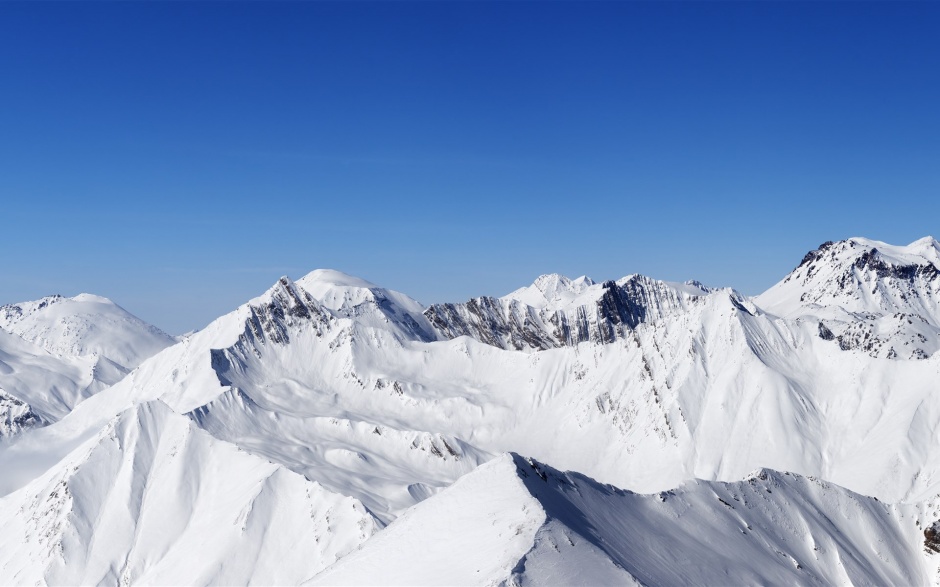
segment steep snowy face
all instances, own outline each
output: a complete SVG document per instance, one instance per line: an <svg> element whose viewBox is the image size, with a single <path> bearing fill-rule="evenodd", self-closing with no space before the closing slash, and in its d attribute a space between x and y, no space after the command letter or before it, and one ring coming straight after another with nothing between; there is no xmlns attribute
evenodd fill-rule
<svg viewBox="0 0 940 587"><path fill-rule="evenodd" d="M694 284L672 284L637 275L597 284L585 276L572 281L561 275L543 275L532 285L500 298L479 297L462 304L435 304L426 310L425 315L437 331L446 339L467 336L499 348L530 351L578 345L583 342L608 343L621 339L642 323L654 323L670 315L681 312L698 303L709 291Z"/></svg>
<svg viewBox="0 0 940 587"><path fill-rule="evenodd" d="M284 276L267 291L231 312L215 320L203 329L185 337L179 342L145 361L133 372L95 402L97 410L104 413L122 410L135 403L160 397L178 412L185 412L211 401L230 389L224 374L230 367L238 365L237 357L245 354L260 355L262 349L290 348L294 331L308 330L320 335L329 330L332 319L331 312Z"/></svg>
<svg viewBox="0 0 940 587"><path fill-rule="evenodd" d="M940 362L878 361L820 338L816 324L782 319L764 313L731 290L706 291L695 285L665 285L676 300L692 299L680 310L638 323L613 342L553 348L525 354L466 337L433 341L407 338L397 323L341 309L374 303L366 292L361 303L327 305L285 277L268 292L141 365L130 377L76 412L92 419L158 397L216 436L323 483L329 489L356 496L385 523L500 451L514 450L633 489L655 492L694 477L731 480L761 465L823 476L856 490L888 500L915 499L938 488L931 473L940 459L940 449L919 439L940 420L933 392ZM322 289L317 295L326 300L349 299Z"/></svg>
<svg viewBox="0 0 940 587"><path fill-rule="evenodd" d="M758 305L781 316L799 315L808 308L819 306L838 306L851 313L881 313L904 312L922 315L936 324L940 321L940 243L931 237L926 237L906 246L893 246L882 242L859 238L824 243L816 250L808 252L798 267L779 283L757 298Z"/></svg>
<svg viewBox="0 0 940 587"><path fill-rule="evenodd" d="M401 362L429 337L417 321L416 303L406 297L344 277L333 289L324 283L322 271L316 281L308 277L295 283L284 278L260 300L249 303L244 331L236 339L212 348L200 344L204 358L195 362L200 370L210 366L217 383L204 386L205 393L183 384L171 395L161 396L211 433L360 500L385 522L492 456L451 435L438 432L422 415L412 421L397 408L404 393L400 383L369 368L376 360L370 355L377 352L383 363ZM301 282L312 288L319 299L302 287ZM336 282L336 272L326 273Z"/></svg>
<svg viewBox="0 0 940 587"><path fill-rule="evenodd" d="M81 294L74 297L51 296L36 301L0 306L0 328L17 335L59 357L73 357L94 356L101 360L100 377L106 384L113 384L145 359L176 342L174 338L134 316L108 299L90 294Z"/></svg>
<svg viewBox="0 0 940 587"><path fill-rule="evenodd" d="M175 343L175 339L131 315L108 299L88 294L82 294L73 298L53 296L34 301L0 307L0 438L14 435L25 429L48 424L68 414L78 403L122 379L145 359Z"/></svg>
<svg viewBox="0 0 940 587"><path fill-rule="evenodd" d="M744 481L732 483L696 481L657 495L639 495L602 484L576 473L563 473L531 459L509 454L480 467L444 491L413 508L357 550L312 579L313 585L354 585L380 581L387 585L572 584L604 585L883 584L927 584L937 571L936 555L924 554L924 527L930 524L924 512L935 504L907 508L891 506L814 479L768 470L759 471Z"/></svg>
<svg viewBox="0 0 940 587"><path fill-rule="evenodd" d="M0 499L0 523L5 528L0 539L0 582L7 584L298 584L358 546L379 527L358 501L330 492L302 477L211 437L160 402L148 402L126 411L45 474L17 492Z"/></svg>
<svg viewBox="0 0 940 587"><path fill-rule="evenodd" d="M400 411L405 391L400 382L369 367L381 357L380 369L425 356L420 350L406 350L426 343L403 338L408 327L378 318L372 311L347 315L341 304L334 311L297 284L283 277L270 290L151 358L116 385L89 399L44 435L27 437L13 451L26 479L36 475L51 447L61 454L74 440L103 425L107 418L137 404L159 398L215 435L318 481L325 486L359 498L385 522L492 456L445 432L437 423L443 417L430 401L407 414ZM362 301L345 307L375 306L370 293ZM23 482L9 481L5 487L18 488ZM328 300L342 297L323 295Z"/></svg>
<svg viewBox="0 0 940 587"><path fill-rule="evenodd" d="M904 359L924 359L940 349L940 243L929 236L904 247L861 238L825 243L805 256L800 265L783 280L755 300L760 307L782 317L818 321L820 336L835 341L844 349L860 349L876 357Z"/></svg>
<svg viewBox="0 0 940 587"><path fill-rule="evenodd" d="M95 361L85 357L56 357L38 346L0 329L0 438L12 436L25 429L46 424L64 416L81 401L101 388L100 383L95 380Z"/></svg>

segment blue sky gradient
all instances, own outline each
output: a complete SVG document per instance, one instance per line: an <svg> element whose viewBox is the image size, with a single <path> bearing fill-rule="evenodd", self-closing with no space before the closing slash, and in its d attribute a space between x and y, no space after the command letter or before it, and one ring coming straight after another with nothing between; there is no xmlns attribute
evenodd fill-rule
<svg viewBox="0 0 940 587"><path fill-rule="evenodd" d="M507 293L550 271L606 279L637 272L668 280L695 279L756 294L778 281L821 241L861 236L902 244L940 231L940 2L503 3L153 2L48 3L2 2L0 6L0 240L3 252L0 303L85 291L107 296L173 334L196 328L263 291L284 273L296 278L319 266L335 268L410 294L425 303Z"/></svg>

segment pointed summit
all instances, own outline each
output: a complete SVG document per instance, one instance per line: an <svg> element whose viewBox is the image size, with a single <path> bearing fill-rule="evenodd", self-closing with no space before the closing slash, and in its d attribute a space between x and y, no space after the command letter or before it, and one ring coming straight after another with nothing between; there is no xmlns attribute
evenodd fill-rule
<svg viewBox="0 0 940 587"><path fill-rule="evenodd" d="M590 277L582 276L573 280L561 274L554 273L540 275L531 285L518 289L503 297L504 300L517 300L527 305L540 309L548 307L557 308L571 303L596 284Z"/></svg>
<svg viewBox="0 0 940 587"><path fill-rule="evenodd" d="M860 349L876 357L895 359L925 359L940 349L940 248L933 237L925 237L903 247L859 237L842 241L822 243L819 248L806 254L799 265L783 280L755 299L758 306L776 316L813 322L813 327L822 339L834 341L843 350Z"/></svg>
<svg viewBox="0 0 940 587"><path fill-rule="evenodd" d="M433 329L423 314L424 308L420 303L405 294L380 287L366 280L331 269L317 269L297 281L297 284L323 305L340 316L356 319L359 323L380 326L388 324L396 326L402 336L407 337L414 336L421 340L433 340L437 338Z"/></svg>
<svg viewBox="0 0 940 587"><path fill-rule="evenodd" d="M824 306L837 306L849 312L882 314L895 312L914 313L940 324L940 247L932 237L925 237L903 247L860 237L855 237L843 241L823 243L818 249L808 252L800 263L787 277L757 298L757 304L769 312L784 316L799 316L808 308Z"/></svg>

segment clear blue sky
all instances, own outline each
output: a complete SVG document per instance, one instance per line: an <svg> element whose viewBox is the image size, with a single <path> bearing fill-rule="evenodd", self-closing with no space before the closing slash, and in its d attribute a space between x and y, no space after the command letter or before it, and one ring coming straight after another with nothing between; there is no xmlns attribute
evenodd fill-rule
<svg viewBox="0 0 940 587"><path fill-rule="evenodd" d="M173 334L198 327L268 288L282 273L296 278L317 267L337 268L409 294L425 303L507 293L547 271L609 279L636 272L671 280L696 279L757 294L783 276L821 241L859 235L903 244L940 229L940 3L738 3L254 2L0 3L0 244L3 256L0 303L87 291L107 296Z"/></svg>

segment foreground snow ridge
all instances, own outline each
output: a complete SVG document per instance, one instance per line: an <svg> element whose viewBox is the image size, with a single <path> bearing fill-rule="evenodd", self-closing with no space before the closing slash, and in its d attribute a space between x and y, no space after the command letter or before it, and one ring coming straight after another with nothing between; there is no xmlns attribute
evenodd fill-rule
<svg viewBox="0 0 940 587"><path fill-rule="evenodd" d="M576 473L565 473L512 453L485 464L436 496L409 510L383 532L315 578L311 585L367 585L379 578L388 585L499 584L675 585L680 584L731 585L768 584L926 584L929 580L914 517L899 508L854 494L840 487L791 474L764 469L738 483L690 482L674 490L653 495L641 495L599 483Z"/></svg>
<svg viewBox="0 0 940 587"><path fill-rule="evenodd" d="M770 290L752 299L732 289L661 281L636 274L605 282L547 274L508 295L424 307L408 296L333 270L317 270L296 281L286 278L204 329L176 340L99 296L50 297L0 308L0 584L639 585L861 584L924 585L940 580L940 246L930 236L903 247L862 238L823 243Z"/></svg>

